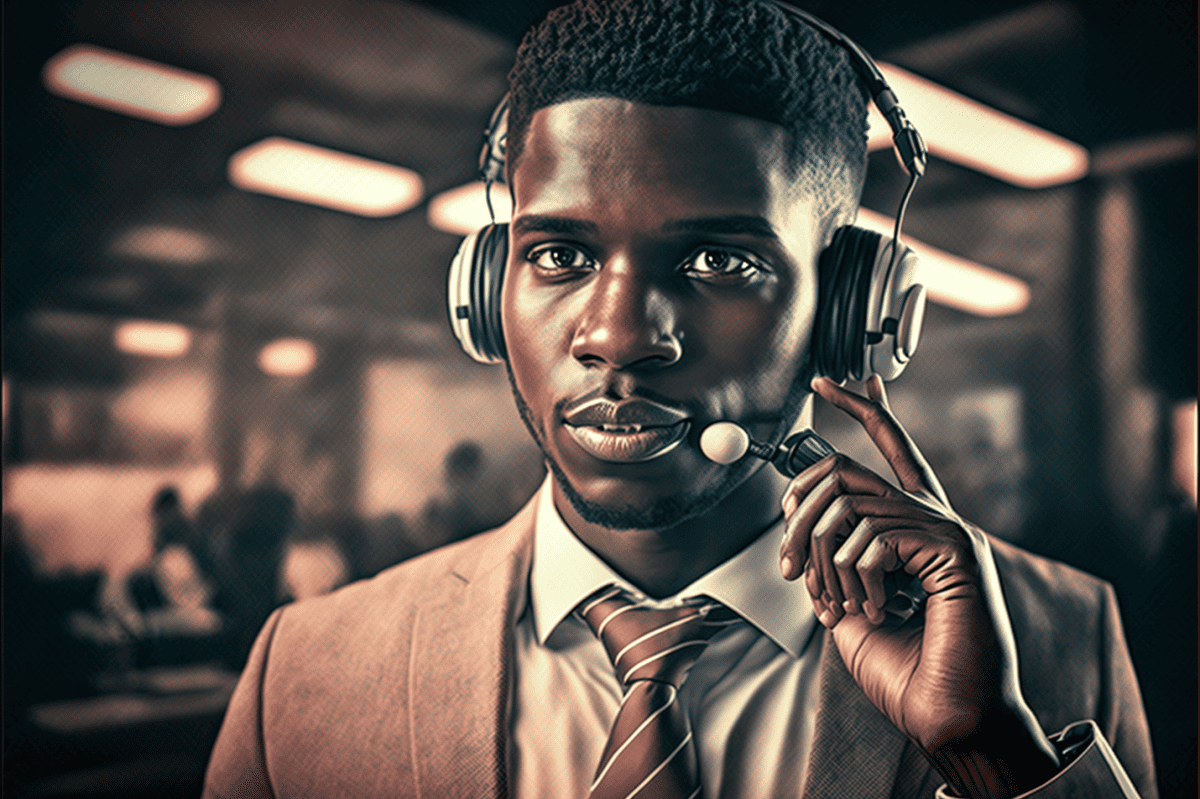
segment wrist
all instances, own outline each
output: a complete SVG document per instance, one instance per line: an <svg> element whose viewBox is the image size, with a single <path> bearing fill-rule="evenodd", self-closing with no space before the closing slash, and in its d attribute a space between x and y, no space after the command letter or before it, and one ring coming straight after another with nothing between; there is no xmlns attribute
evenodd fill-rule
<svg viewBox="0 0 1200 799"><path fill-rule="evenodd" d="M1047 781L1060 770L1060 760L1056 750L1029 711L1009 713L987 719L965 736L923 749L930 760L947 781L954 794L965 799L1009 799L1033 789Z"/></svg>

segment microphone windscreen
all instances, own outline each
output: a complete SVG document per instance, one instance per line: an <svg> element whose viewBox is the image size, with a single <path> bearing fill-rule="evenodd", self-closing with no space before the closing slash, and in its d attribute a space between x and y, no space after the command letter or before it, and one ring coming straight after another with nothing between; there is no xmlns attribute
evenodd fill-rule
<svg viewBox="0 0 1200 799"><path fill-rule="evenodd" d="M717 422L708 426L701 434L699 444L704 455L711 460L724 465L732 463L743 457L749 450L750 438L747 432L737 424L730 422Z"/></svg>

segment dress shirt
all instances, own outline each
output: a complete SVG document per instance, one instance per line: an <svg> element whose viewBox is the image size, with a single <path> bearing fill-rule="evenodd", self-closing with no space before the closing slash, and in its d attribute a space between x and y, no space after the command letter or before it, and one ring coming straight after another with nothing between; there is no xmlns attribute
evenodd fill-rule
<svg viewBox="0 0 1200 799"><path fill-rule="evenodd" d="M804 585L785 581L780 574L777 552L784 525L779 521L738 554L701 577L677 594L650 604L666 607L700 595L712 597L738 613L743 620L713 638L691 671L678 696L692 723L705 799L728 797L750 799L798 795L805 779L815 718L816 688L822 636L812 634L818 626ZM510 748L511 786L519 799L585 798L623 694L603 646L575 610L581 601L602 586L614 582L641 600L646 596L615 573L573 535L554 507L549 476L539 492L528 600L517 624Z"/></svg>

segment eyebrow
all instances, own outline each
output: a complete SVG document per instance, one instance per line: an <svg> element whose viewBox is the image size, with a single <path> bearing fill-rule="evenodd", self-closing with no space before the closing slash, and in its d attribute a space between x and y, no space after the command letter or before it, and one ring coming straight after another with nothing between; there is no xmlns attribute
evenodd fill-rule
<svg viewBox="0 0 1200 799"><path fill-rule="evenodd" d="M568 218L538 215L524 215L517 218L512 224L513 231L517 233L525 233L536 232L570 236L577 236L596 233L599 227L591 222Z"/></svg>
<svg viewBox="0 0 1200 799"><path fill-rule="evenodd" d="M751 215L728 215L715 217L704 217L675 221L664 225L663 232L708 235L751 235L761 238L777 240L779 236L774 227L764 218ZM570 236L577 236L596 233L599 228L592 222L568 218L535 214L520 216L512 223L514 232L521 233L536 232Z"/></svg>

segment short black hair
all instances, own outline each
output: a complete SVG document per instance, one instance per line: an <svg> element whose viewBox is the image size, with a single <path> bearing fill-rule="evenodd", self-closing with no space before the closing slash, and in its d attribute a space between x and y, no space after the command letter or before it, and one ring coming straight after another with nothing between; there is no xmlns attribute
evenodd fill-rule
<svg viewBox="0 0 1200 799"><path fill-rule="evenodd" d="M582 96L611 96L652 105L698 107L739 114L779 124L790 132L789 168L793 177L803 179L817 201L822 218L832 208L856 209L866 171L866 93L843 48L831 43L811 26L786 13L774 3L761 0L580 0L554 10L522 39L511 73L507 150L509 171L520 157L531 117L536 110Z"/></svg>

